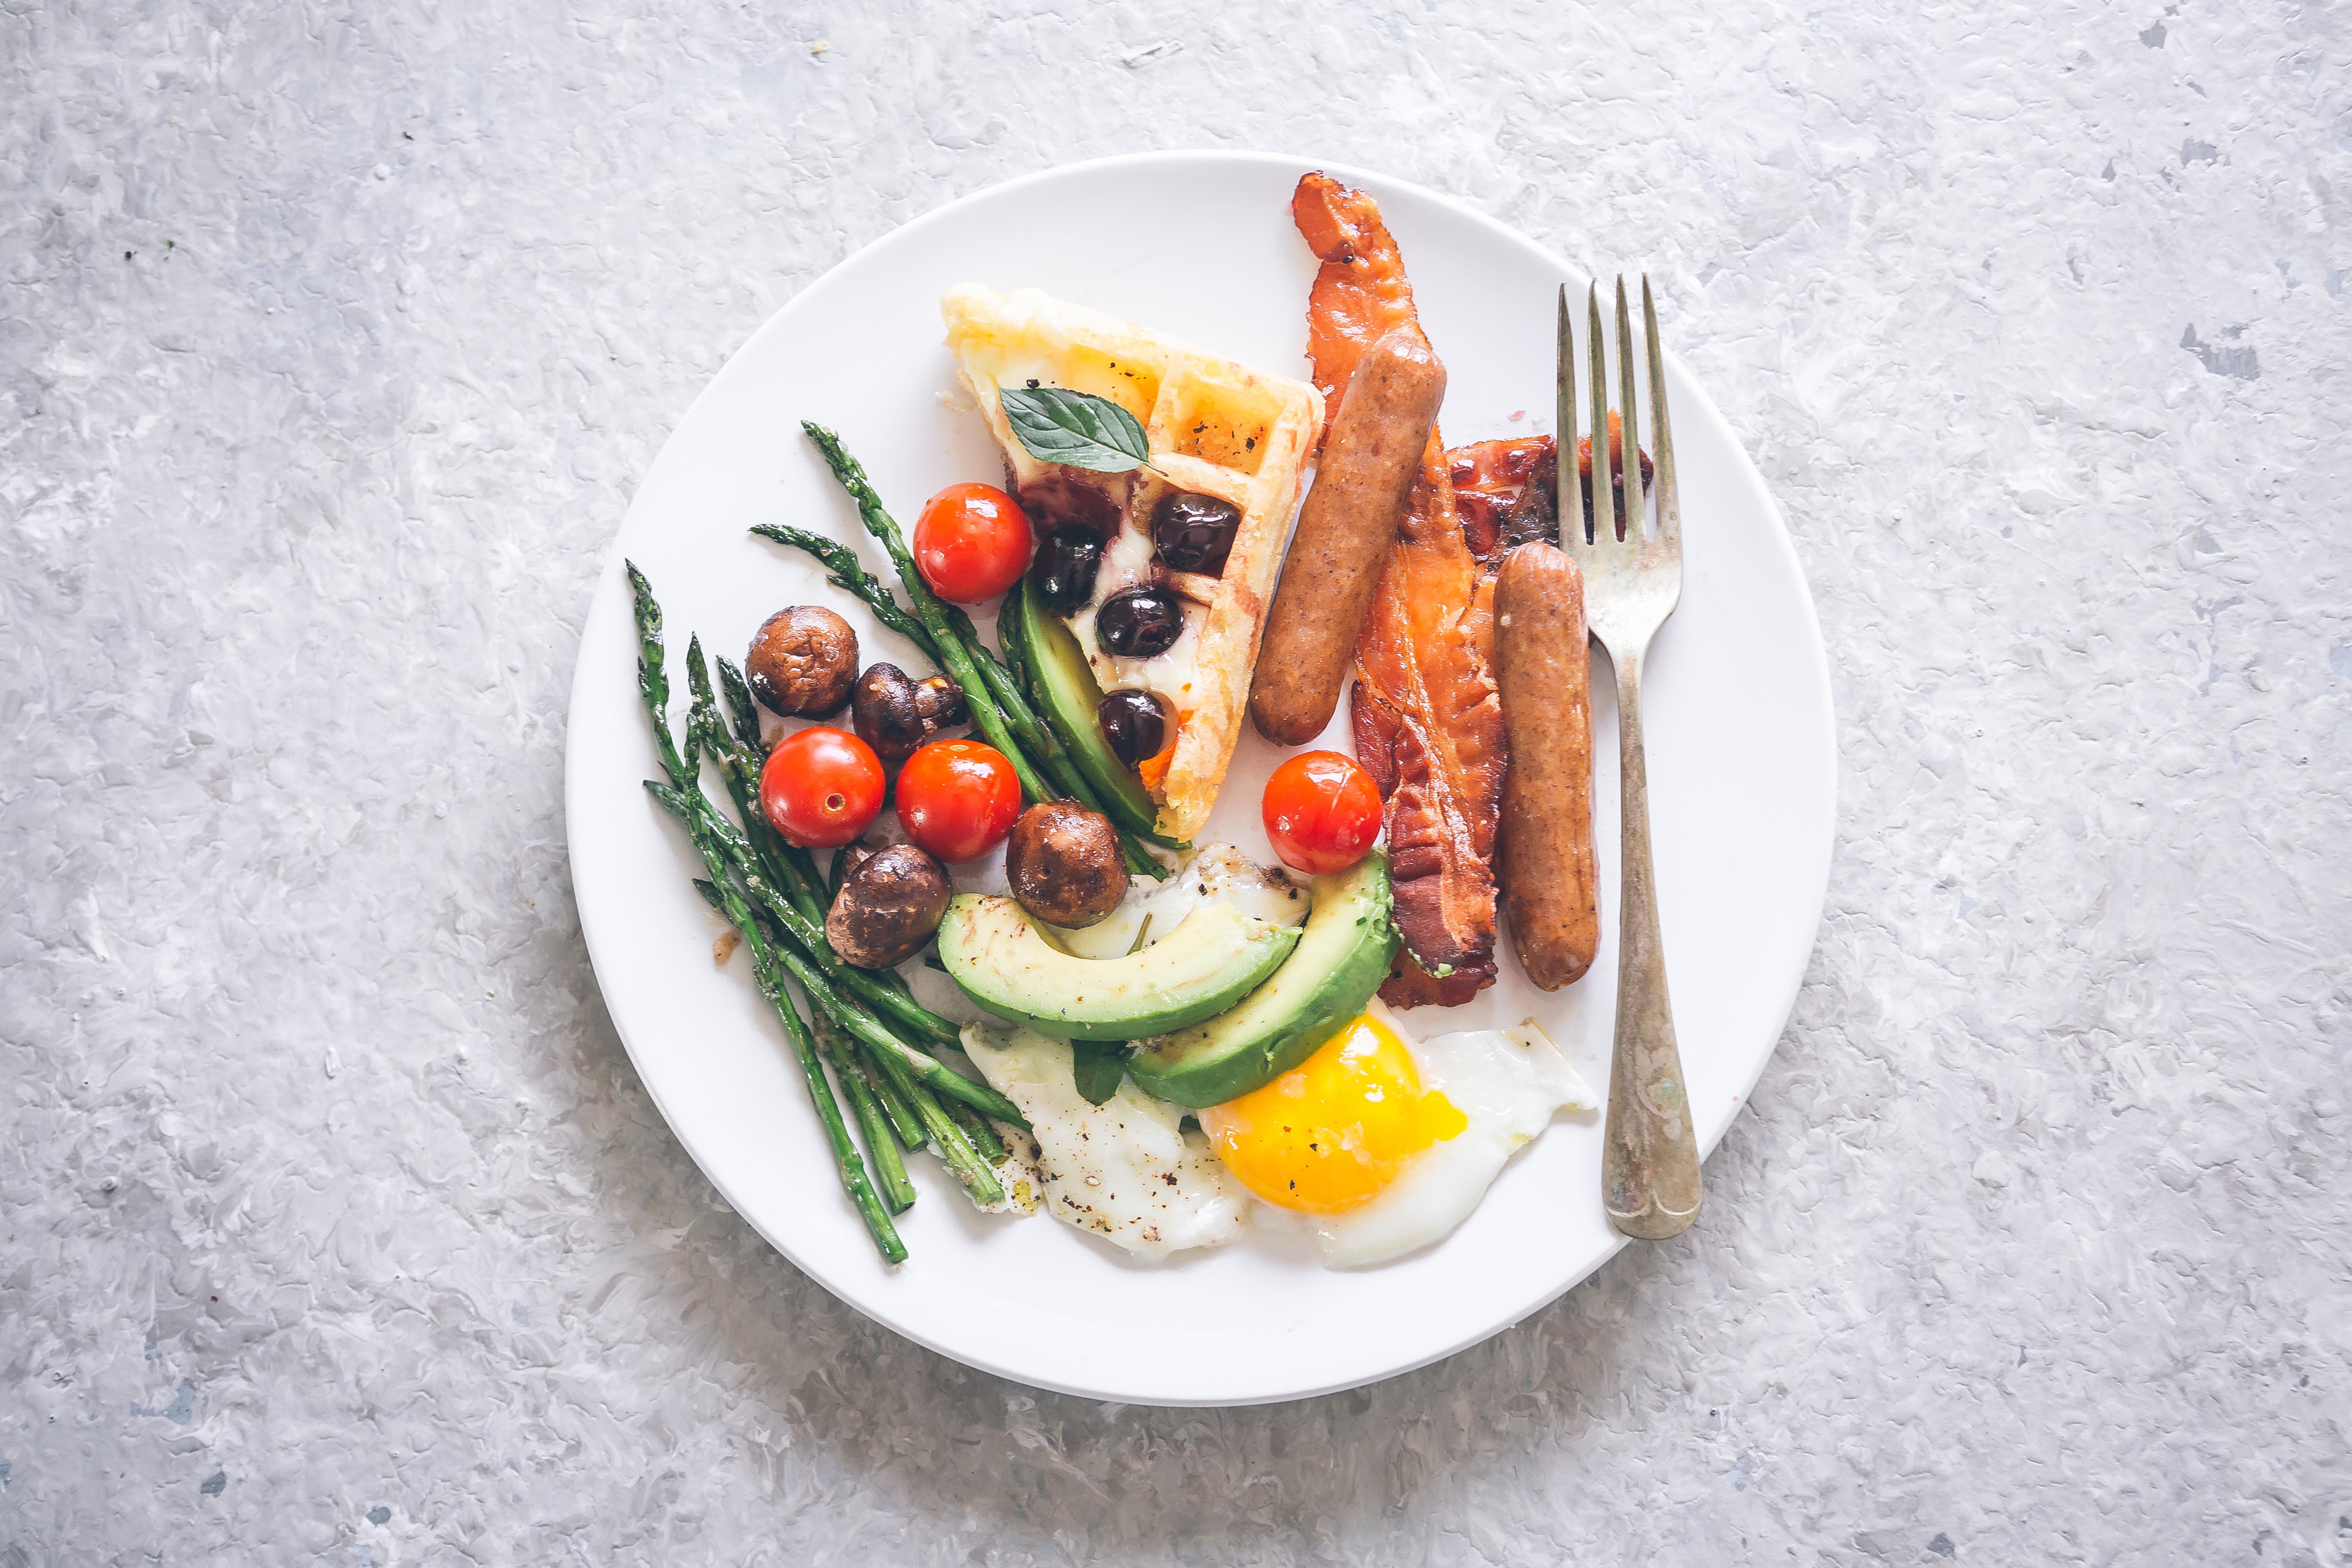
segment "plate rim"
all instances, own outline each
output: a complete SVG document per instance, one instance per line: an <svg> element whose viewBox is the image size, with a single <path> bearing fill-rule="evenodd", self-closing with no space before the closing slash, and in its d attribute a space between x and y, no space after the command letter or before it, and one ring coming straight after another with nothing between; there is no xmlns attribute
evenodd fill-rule
<svg viewBox="0 0 2352 1568"><path fill-rule="evenodd" d="M1126 153L1049 165L983 185L893 226L838 259L781 303L729 354L681 412L639 478L629 506L606 543L589 596L565 709L563 794L567 879L603 1009L671 1138L735 1214L800 1273L876 1325L946 1358L1018 1384L1076 1397L1154 1408L1237 1408L1304 1400L1367 1386L1433 1364L1516 1327L1592 1277L1630 1243L1622 1233L1586 1267L1511 1316L1454 1343L1338 1381L1245 1397L1145 1398L1065 1383L939 1342L919 1330L886 1320L850 1295L757 1221L686 1138L620 1015L605 1001L597 924L578 895L580 774L573 766L585 696L582 651L588 639L588 617L622 574L621 542L645 495L644 480L658 468L677 438L752 351L790 315L816 300L874 249L949 220L965 208L1051 180L1118 169L1200 163L1323 171L1349 184L1412 192L1496 239L1531 252L1570 280L1593 279L1549 246L1443 190L1346 161L1249 149L1180 148ZM1819 942L1837 842L1839 780L1836 691L1814 596L1782 510L1767 487L1746 444L1700 381L1669 351L1664 356L1683 387L1696 393L1706 416L1728 433L1740 458L1736 479L1771 523L1772 542L1796 587L1803 616L1803 653L1826 706L1822 829L1826 837L1810 900L1814 913L1804 958L1785 987L1772 1039L1738 1086L1733 1113L1701 1152L1702 1161L1715 1152L1747 1106L1756 1083L1780 1049Z"/></svg>

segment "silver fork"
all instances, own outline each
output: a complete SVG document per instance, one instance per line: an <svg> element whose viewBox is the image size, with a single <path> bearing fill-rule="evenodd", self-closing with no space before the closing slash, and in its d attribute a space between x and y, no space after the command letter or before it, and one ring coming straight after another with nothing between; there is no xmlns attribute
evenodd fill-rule
<svg viewBox="0 0 2352 1568"><path fill-rule="evenodd" d="M1558 462L1563 542L1583 573L1589 626L1610 656L1616 679L1621 758L1622 853L1619 985L1604 1149L1603 1197L1612 1223L1630 1237L1664 1240L1686 1229L1696 1216L1703 1196L1699 1160L1674 1027L1655 900L1640 693L1641 672L1651 640L1678 603L1682 577L1680 519L1659 331L1646 274L1642 281L1658 528L1646 531L1640 469L1633 337L1625 280L1617 279L1615 318L1619 405L1623 434L1622 509L1611 485L1607 356L1596 283L1588 292L1588 374L1594 510L1590 538L1580 518L1576 363L1567 289L1560 289L1558 321Z"/></svg>

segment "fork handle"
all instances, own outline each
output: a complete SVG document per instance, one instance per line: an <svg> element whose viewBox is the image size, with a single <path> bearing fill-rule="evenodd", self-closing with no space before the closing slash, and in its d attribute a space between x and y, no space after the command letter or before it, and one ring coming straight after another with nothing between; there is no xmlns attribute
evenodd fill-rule
<svg viewBox="0 0 2352 1568"><path fill-rule="evenodd" d="M1700 1165L1672 1016L1655 899L1640 690L1646 645L1612 653L1618 695L1622 848L1620 906L1620 968L1603 1164L1603 1200L1612 1224L1628 1237L1655 1240L1675 1237L1694 1223L1703 1197Z"/></svg>

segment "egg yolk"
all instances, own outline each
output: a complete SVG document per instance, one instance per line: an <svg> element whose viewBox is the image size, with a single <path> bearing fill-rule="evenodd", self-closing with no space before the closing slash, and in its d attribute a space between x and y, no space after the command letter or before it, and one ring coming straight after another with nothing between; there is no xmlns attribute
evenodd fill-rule
<svg viewBox="0 0 2352 1568"><path fill-rule="evenodd" d="M1302 1065L1251 1093L1199 1112L1200 1122L1223 1163L1253 1194L1279 1207L1314 1214L1335 1214L1359 1206L1380 1194L1415 1154L1464 1131L1467 1118L1441 1093L1423 1088L1412 1056L1392 1028L1368 1013L1347 1025Z"/></svg>

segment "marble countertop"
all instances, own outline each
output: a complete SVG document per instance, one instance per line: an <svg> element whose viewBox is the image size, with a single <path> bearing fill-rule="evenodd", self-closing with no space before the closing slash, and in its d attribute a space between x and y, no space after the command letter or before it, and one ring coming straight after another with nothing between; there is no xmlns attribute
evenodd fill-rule
<svg viewBox="0 0 2352 1568"><path fill-rule="evenodd" d="M311 7L15 2L0 12L0 1563L2352 1563L2352 1135L2345 1071L2352 1034L2352 7L2297 5L2008 7L1669 1L1647 10L1516 5L650 6L638 0ZM1710 1168L1711 1208L1685 1239L1627 1251L1549 1310L1452 1361L1350 1394L1230 1413L1109 1407L1008 1385L893 1340L797 1274L718 1200L660 1121L603 1013L568 891L561 794L564 700L589 585L639 477L702 384L760 321L847 252L952 196L1066 159L1195 144L1265 148L1368 164L1449 191L1590 266L1646 263L1669 304L1671 338L1756 454L1817 593L1840 707L1842 832L1818 951L1780 1051Z"/></svg>

